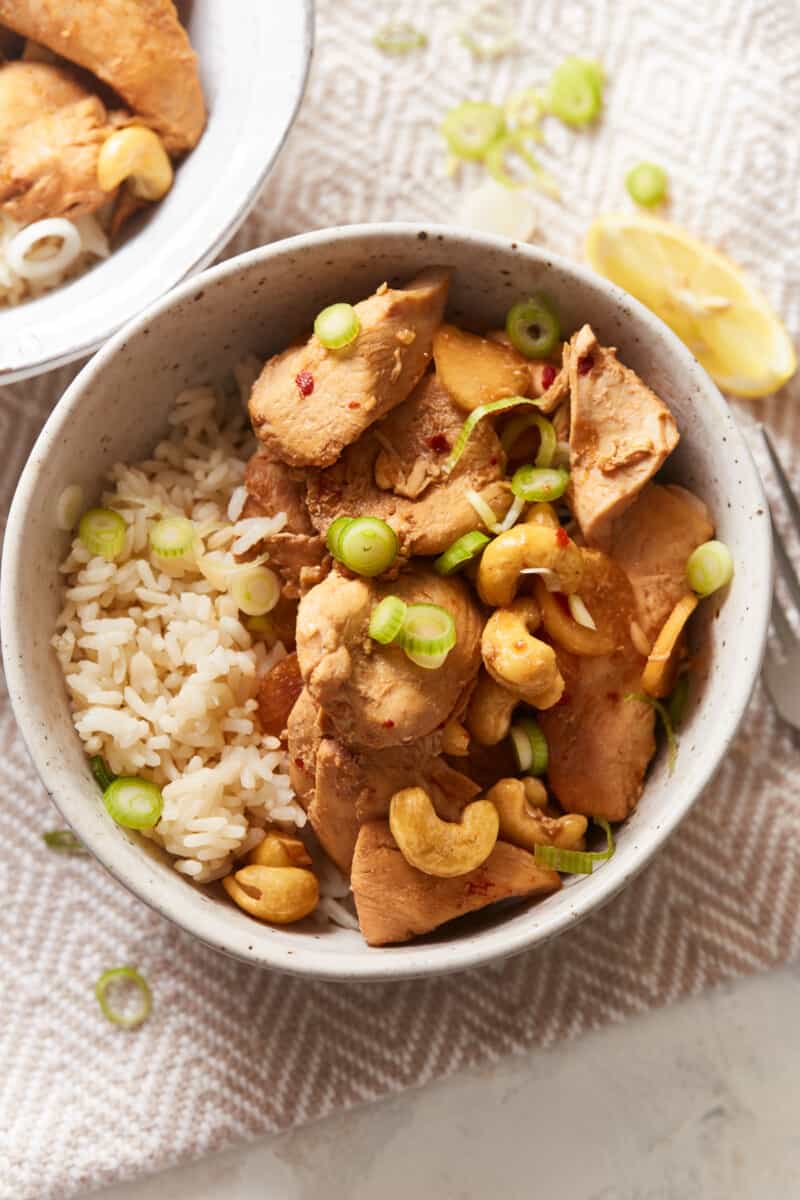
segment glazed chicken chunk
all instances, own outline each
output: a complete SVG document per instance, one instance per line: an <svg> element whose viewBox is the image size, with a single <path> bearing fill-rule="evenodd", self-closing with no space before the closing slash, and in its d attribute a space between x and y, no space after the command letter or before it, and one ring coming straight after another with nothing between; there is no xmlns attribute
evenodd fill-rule
<svg viewBox="0 0 800 1200"><path fill-rule="evenodd" d="M360 331L352 344L340 351L327 350L314 334L304 344L292 347L267 362L251 393L250 414L255 432L272 456L291 466L327 466L334 462L345 447L356 441L367 428L408 397L430 362L433 335L441 320L448 289L449 272L434 267L399 289L381 287L374 295L354 306L360 322Z"/></svg>

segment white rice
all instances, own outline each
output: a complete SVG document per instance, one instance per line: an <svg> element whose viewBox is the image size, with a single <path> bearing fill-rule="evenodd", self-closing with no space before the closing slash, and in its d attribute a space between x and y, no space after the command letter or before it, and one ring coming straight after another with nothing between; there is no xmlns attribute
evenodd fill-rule
<svg viewBox="0 0 800 1200"><path fill-rule="evenodd" d="M0 213L0 306L17 304L25 300L35 298L75 277L98 259L108 257L110 250L107 235L98 217L90 214L83 215L68 222L76 231L80 240L80 252L64 269L55 268L32 280L13 268L7 252L12 240L27 227ZM55 257L57 246L52 238L32 249L28 256L38 264L47 261L48 257Z"/></svg>
<svg viewBox="0 0 800 1200"><path fill-rule="evenodd" d="M300 828L306 816L293 794L287 772L287 757L276 738L263 735L258 727L256 696L261 676L286 653L280 642L268 651L263 641L255 641L240 620L236 602L199 569L196 560L167 567L149 553L149 527L164 515L181 514L193 520L204 550L214 550L219 562L231 562L230 550L248 546L282 527L285 517L240 520L245 466L254 444L240 404L233 420L220 420L221 399L210 387L198 387L180 394L170 418L171 434L144 463L114 465L101 504L120 513L128 526L124 551L114 563L91 555L76 537L61 570L66 577L65 599L53 643L65 675L76 728L89 755L102 755L115 775L141 775L163 788L163 813L158 826L147 834L174 856L176 869L199 883L219 878L230 870L233 861L258 843L268 822Z"/></svg>

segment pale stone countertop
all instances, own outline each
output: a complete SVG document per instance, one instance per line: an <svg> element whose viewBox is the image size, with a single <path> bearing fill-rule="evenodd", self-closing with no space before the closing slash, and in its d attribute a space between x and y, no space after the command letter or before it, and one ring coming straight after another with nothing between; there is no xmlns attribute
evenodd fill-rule
<svg viewBox="0 0 800 1200"><path fill-rule="evenodd" d="M512 1200L559 1196L566 1200L745 1200L800 1196L800 1124L797 1117L800 1067L800 966L747 980L604 1031L415 1092L140 1181L92 1193L97 1200L195 1200L219 1196L231 1200L402 1200L411 1196L461 1200Z"/></svg>

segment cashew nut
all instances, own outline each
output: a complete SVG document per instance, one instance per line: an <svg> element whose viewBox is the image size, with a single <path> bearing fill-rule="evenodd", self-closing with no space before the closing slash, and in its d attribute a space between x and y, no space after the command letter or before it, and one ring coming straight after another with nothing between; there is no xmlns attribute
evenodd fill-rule
<svg viewBox="0 0 800 1200"><path fill-rule="evenodd" d="M99 152L97 163L97 177L100 188L105 191L114 191L124 180L128 179L131 192L141 200L154 201L161 199L170 189L173 179L172 165L160 137L149 128L138 126L131 126L112 133L103 144Z"/></svg>
<svg viewBox="0 0 800 1200"><path fill-rule="evenodd" d="M533 597L520 597L507 607L496 610L486 623L481 640L481 650L486 669L495 680L518 697L539 708L548 708L557 703L564 691L564 684L553 647L531 635L541 622L539 609Z"/></svg>
<svg viewBox="0 0 800 1200"><path fill-rule="evenodd" d="M549 592L543 582L537 578L534 585L535 596L541 609L542 621L547 632L557 644L575 655L594 657L611 655L616 647L614 638L598 629L591 629L577 623L565 609L555 595Z"/></svg>
<svg viewBox="0 0 800 1200"><path fill-rule="evenodd" d="M444 754L455 757L463 757L469 755L469 733L462 723L455 720L450 720L442 732L442 750Z"/></svg>
<svg viewBox="0 0 800 1200"><path fill-rule="evenodd" d="M553 529L543 525L525 522L499 535L484 549L478 573L478 590L484 602L493 607L506 606L513 600L522 570L534 568L545 568L558 575L560 591L567 593L578 592L581 583L583 564L580 550L561 528Z"/></svg>
<svg viewBox="0 0 800 1200"><path fill-rule="evenodd" d="M524 524L540 525L553 529L558 529L560 523L556 512L551 503L545 502L536 502L530 506L524 518Z"/></svg>
<svg viewBox="0 0 800 1200"><path fill-rule="evenodd" d="M460 823L443 822L436 813L428 793L418 786L396 792L391 799L389 819L391 832L403 856L410 865L429 875L446 878L464 875L478 867L489 857L497 840L499 824L497 811L488 800L477 800L464 807Z"/></svg>
<svg viewBox="0 0 800 1200"><path fill-rule="evenodd" d="M294 836L275 830L269 830L265 837L246 857L246 864L260 866L277 868L298 867L309 867L313 863L303 842Z"/></svg>
<svg viewBox="0 0 800 1200"><path fill-rule="evenodd" d="M223 879L222 884L228 894L237 905L254 917L275 924L288 924L298 921L307 916L316 908L319 897L319 887L316 877L311 871L294 867L274 867L249 864Z"/></svg>
<svg viewBox="0 0 800 1200"><path fill-rule="evenodd" d="M469 703L466 718L467 728L478 743L485 746L493 746L504 740L508 736L514 710L520 702L520 697L514 694L500 684L487 671L482 671Z"/></svg>
<svg viewBox="0 0 800 1200"><path fill-rule="evenodd" d="M548 817L540 808L547 800L546 790L539 780L521 779L501 779L486 794L485 798L494 804L498 814L500 832L504 840L531 851L538 845L551 845L564 849L581 849L588 822L586 817L578 814L567 814L558 818Z"/></svg>

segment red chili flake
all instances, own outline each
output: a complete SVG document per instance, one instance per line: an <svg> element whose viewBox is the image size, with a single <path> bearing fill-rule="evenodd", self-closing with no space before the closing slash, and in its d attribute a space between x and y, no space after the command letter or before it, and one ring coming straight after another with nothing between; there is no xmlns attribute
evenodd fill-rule
<svg viewBox="0 0 800 1200"><path fill-rule="evenodd" d="M579 374L584 375L588 373L592 369L594 362L593 356L590 353L579 358L577 366Z"/></svg>
<svg viewBox="0 0 800 1200"><path fill-rule="evenodd" d="M614 702L618 702L620 699L620 694L615 691L610 691L606 693L606 697L609 701Z"/></svg>
<svg viewBox="0 0 800 1200"><path fill-rule="evenodd" d="M556 533L556 541L560 548L565 548L570 544L570 540L569 536L564 528L560 526Z"/></svg>
<svg viewBox="0 0 800 1200"><path fill-rule="evenodd" d="M303 771L305 768L304 760L301 758L294 758L294 765Z"/></svg>
<svg viewBox="0 0 800 1200"><path fill-rule="evenodd" d="M486 895L490 893L491 889L491 884L486 878L480 878L468 882L466 887L467 895L475 894Z"/></svg>
<svg viewBox="0 0 800 1200"><path fill-rule="evenodd" d="M425 440L427 445L437 454L441 454L449 452L450 448L450 444L446 436L442 433L438 433Z"/></svg>
<svg viewBox="0 0 800 1200"><path fill-rule="evenodd" d="M489 461L491 466L497 465L498 461L497 457L493 456Z"/></svg>
<svg viewBox="0 0 800 1200"><path fill-rule="evenodd" d="M312 394L314 390L314 379L312 373L306 370L302 370L297 375L295 379L296 385L302 396L306 397Z"/></svg>
<svg viewBox="0 0 800 1200"><path fill-rule="evenodd" d="M392 719L388 719L383 722L384 728L390 729L395 727L395 723Z"/></svg>
<svg viewBox="0 0 800 1200"><path fill-rule="evenodd" d="M348 409L355 410L360 408L360 402L356 401L349 401L348 404Z"/></svg>
<svg viewBox="0 0 800 1200"><path fill-rule="evenodd" d="M551 386L555 380L557 372L555 368L550 364L546 364L542 369L541 380L541 384L545 390Z"/></svg>

